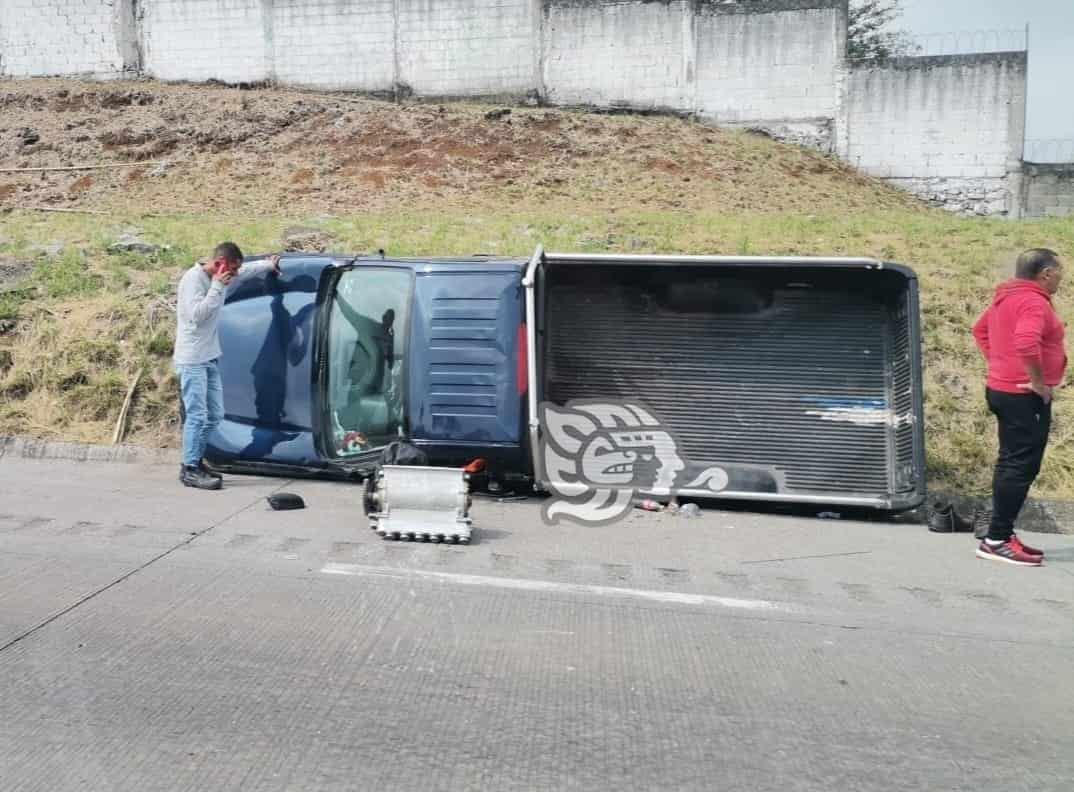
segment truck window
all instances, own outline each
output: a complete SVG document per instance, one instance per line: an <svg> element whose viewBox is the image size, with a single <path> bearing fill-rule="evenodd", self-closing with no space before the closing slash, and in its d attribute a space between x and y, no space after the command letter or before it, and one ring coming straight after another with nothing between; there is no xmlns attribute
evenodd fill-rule
<svg viewBox="0 0 1074 792"><path fill-rule="evenodd" d="M359 267L345 272L338 282L329 322L327 405L332 433L332 451L338 456L352 456L384 445L397 437L404 425L405 410L403 377L406 333L412 274L407 270Z"/></svg>

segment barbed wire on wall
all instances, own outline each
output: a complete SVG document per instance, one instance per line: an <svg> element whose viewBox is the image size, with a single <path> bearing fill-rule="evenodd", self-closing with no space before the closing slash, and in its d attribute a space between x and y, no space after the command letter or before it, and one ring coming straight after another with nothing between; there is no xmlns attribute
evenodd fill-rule
<svg viewBox="0 0 1074 792"><path fill-rule="evenodd" d="M958 55L1000 52L1018 52L1029 51L1029 29L1003 29L971 30L918 34L899 32L891 35L888 43L895 54L908 56L927 56Z"/></svg>
<svg viewBox="0 0 1074 792"><path fill-rule="evenodd" d="M1026 139L1023 158L1026 162L1046 164L1047 163L1074 163L1074 138L1049 138L1045 139Z"/></svg>
<svg viewBox="0 0 1074 792"><path fill-rule="evenodd" d="M1019 29L971 30L924 34L911 34L906 37L913 50L910 54L925 56L934 55L949 55L1017 51L1027 51L1029 43L1029 28Z"/></svg>

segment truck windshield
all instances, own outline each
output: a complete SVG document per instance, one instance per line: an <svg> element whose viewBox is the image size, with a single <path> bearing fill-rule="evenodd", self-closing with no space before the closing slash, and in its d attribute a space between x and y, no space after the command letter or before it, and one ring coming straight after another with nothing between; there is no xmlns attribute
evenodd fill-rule
<svg viewBox="0 0 1074 792"><path fill-rule="evenodd" d="M407 318L412 274L406 270L360 267L345 272L339 280L329 321L327 407L333 434L332 452L338 456L353 456L386 444L398 436L404 424L403 376Z"/></svg>

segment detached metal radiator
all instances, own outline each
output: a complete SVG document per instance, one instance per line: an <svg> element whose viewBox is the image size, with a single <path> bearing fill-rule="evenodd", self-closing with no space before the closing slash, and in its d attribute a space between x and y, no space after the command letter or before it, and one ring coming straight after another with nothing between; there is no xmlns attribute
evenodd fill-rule
<svg viewBox="0 0 1074 792"><path fill-rule="evenodd" d="M472 521L468 514L471 503L466 474L460 469L411 466L385 466L381 467L367 489L365 501L366 514L370 519L370 527L385 539L469 544L471 536Z"/></svg>

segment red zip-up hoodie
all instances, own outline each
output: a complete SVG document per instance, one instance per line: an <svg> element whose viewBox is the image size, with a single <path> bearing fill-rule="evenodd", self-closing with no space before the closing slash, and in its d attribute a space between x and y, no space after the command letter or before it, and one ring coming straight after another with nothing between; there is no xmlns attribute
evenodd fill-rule
<svg viewBox="0 0 1074 792"><path fill-rule="evenodd" d="M1065 327L1053 309L1050 294L1033 280L1013 279L997 287L993 301L974 326L973 333L978 346L988 362L988 387L996 391L1011 393L1027 393L1023 385L1029 382L1026 363L1036 361L1041 367L1046 385L1054 387L1062 382L1067 362L1064 346Z"/></svg>

